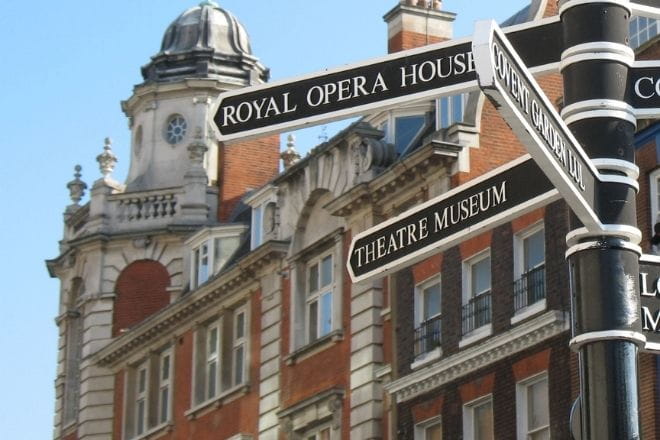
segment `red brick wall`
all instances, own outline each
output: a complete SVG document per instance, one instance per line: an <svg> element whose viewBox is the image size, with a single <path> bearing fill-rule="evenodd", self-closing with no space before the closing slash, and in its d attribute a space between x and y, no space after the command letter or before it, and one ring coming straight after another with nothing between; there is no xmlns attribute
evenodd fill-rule
<svg viewBox="0 0 660 440"><path fill-rule="evenodd" d="M114 408L113 431L113 440L122 440L123 436L124 404L125 400L124 392L125 390L124 380L126 371L122 370L115 374L114 389Z"/></svg>
<svg viewBox="0 0 660 440"><path fill-rule="evenodd" d="M122 329L126 329L137 324L169 304L169 294L166 289L170 284L170 276L165 267L156 261L148 260L141 260L132 263L124 269L117 279L115 290L117 296L115 300L113 314L113 336L118 335Z"/></svg>
<svg viewBox="0 0 660 440"><path fill-rule="evenodd" d="M219 199L218 216L219 220L224 222L228 221L236 205L248 190L260 188L279 173L279 150L280 146L278 134L260 138L227 145L220 145Z"/></svg>
<svg viewBox="0 0 660 440"><path fill-rule="evenodd" d="M446 41L446 38L442 38L403 30L390 38L388 42L388 53L393 53L423 46L430 44Z"/></svg>

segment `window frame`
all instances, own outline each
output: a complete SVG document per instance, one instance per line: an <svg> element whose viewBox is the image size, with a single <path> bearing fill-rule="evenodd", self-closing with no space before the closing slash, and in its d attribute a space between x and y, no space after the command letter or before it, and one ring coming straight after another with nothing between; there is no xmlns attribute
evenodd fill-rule
<svg viewBox="0 0 660 440"><path fill-rule="evenodd" d="M547 261L546 230L544 221L541 220L514 234L514 284L531 271L545 265ZM525 253L525 241L537 233L542 232L543 242L543 262L535 266L529 270L526 270ZM522 307L517 309L515 307L515 297L514 300L514 315L510 323L514 324L538 312L546 309L547 303L547 283L544 282L544 298L533 303L529 303ZM545 280L545 270L543 274Z"/></svg>
<svg viewBox="0 0 660 440"><path fill-rule="evenodd" d="M660 222L660 168L659 168L652 171L649 175L650 212L650 216L649 231L651 238L654 234L654 227L655 223Z"/></svg>
<svg viewBox="0 0 660 440"><path fill-rule="evenodd" d="M436 99L435 109L436 107L436 118L435 122L437 130L445 129L457 123L461 123L464 121L465 113L469 98L469 93L458 93L458 94L441 97ZM461 108L460 110L461 114L460 120L456 120L454 112L457 101L460 102ZM446 102L446 112L442 110Z"/></svg>
<svg viewBox="0 0 660 440"><path fill-rule="evenodd" d="M335 272L336 259L333 251L326 251L306 262L305 267L305 315L306 343L310 344L326 336L332 332L335 327L333 305L334 293L336 289ZM330 258L330 274L331 278L328 284L322 284L323 276L323 262ZM316 302L316 320L315 338L311 335L312 325L312 314L309 309ZM310 285L311 267L316 267L316 288L312 289ZM324 327L323 320L325 310L329 313L330 322L327 331L323 331ZM324 298L330 296L330 311L324 309Z"/></svg>
<svg viewBox="0 0 660 440"><path fill-rule="evenodd" d="M173 399L172 392L173 362L173 352L172 348L167 348L160 353L158 359L158 382L157 386L158 390L157 398L158 402L157 425L167 424L172 420L172 403ZM164 360L167 359L167 370L168 374L166 378L163 377ZM163 391L167 391L167 402L164 408L163 406Z"/></svg>
<svg viewBox="0 0 660 440"><path fill-rule="evenodd" d="M442 330L441 326L442 318L442 291L441 274L436 274L419 283L415 286L414 303L414 328L415 334L425 323L439 318L439 328L438 342L437 346L432 349L417 353L412 368L416 368L419 361L424 360L425 363L442 355L441 345L442 338L441 334ZM425 294L428 290L437 285L439 292L439 307L440 311L432 316L424 317L425 313L424 307L425 301ZM415 343L417 343L417 336L415 336Z"/></svg>
<svg viewBox="0 0 660 440"><path fill-rule="evenodd" d="M547 370L526 378L516 383L516 414L517 440L526 440L530 434L535 434L546 430L550 433L550 427L549 390L549 376ZM547 424L543 426L534 429L534 432L530 432L529 425L529 415L528 411L529 399L529 387L544 381L546 382L546 399L548 403Z"/></svg>
<svg viewBox="0 0 660 440"><path fill-rule="evenodd" d="M134 417L135 422L134 425L135 437L139 437L145 434L149 430L148 425L149 417L149 386L150 376L149 359L146 359L136 367L136 376L134 402L133 401ZM144 389L140 390L141 386L142 373L144 373ZM141 418L140 416L140 411L141 407L143 411ZM139 405L143 402L143 406Z"/></svg>
<svg viewBox="0 0 660 440"><path fill-rule="evenodd" d="M466 440L482 440L475 438L475 431L474 427L475 421L475 409L486 404L490 405L491 418L492 438L495 439L494 426L495 427L493 397L492 392L488 394L480 397L468 402L463 405L463 438Z"/></svg>
<svg viewBox="0 0 660 440"><path fill-rule="evenodd" d="M247 310L247 306L243 306L234 310L232 322L232 358L231 360L232 382L233 387L245 384L247 381L248 348L249 320ZM238 357L236 353L240 349L242 349L242 358L240 375L241 381L238 380L239 372L237 371L236 364ZM243 316L243 327L242 336L238 336L237 321L237 317L242 314Z"/></svg>
<svg viewBox="0 0 660 440"><path fill-rule="evenodd" d="M444 436L442 418L441 414L415 424L414 429L414 440L427 440L427 435L429 428L440 426L441 438Z"/></svg>
<svg viewBox="0 0 660 440"><path fill-rule="evenodd" d="M226 257L228 261L240 246L242 238L248 227L245 225L224 225L222 226L202 229L186 240L186 244L189 250L189 272L190 288L195 289L201 286L218 273L226 266L227 260L222 265L218 265L218 260L222 257ZM227 255L223 255L222 247L215 245L225 240L232 240L236 240L233 249L228 252ZM203 258L207 258L206 267L206 276L203 280L200 272L201 266L200 262ZM206 248L206 255L203 255L202 249Z"/></svg>
<svg viewBox="0 0 660 440"><path fill-rule="evenodd" d="M492 333L492 320L493 316L492 295L492 266L491 249L490 246L463 260L462 265L462 297L461 301L462 313L464 308L469 305L471 300L485 294L491 295L488 321L479 327L475 327L466 332L461 331L462 338L459 342L459 349L478 340L488 336ZM487 259L489 260L489 285L488 289L477 292L473 292L472 280L474 267L479 263ZM460 324L463 328L463 317Z"/></svg>
<svg viewBox="0 0 660 440"><path fill-rule="evenodd" d="M222 358L222 328L223 320L221 316L208 325L205 329L204 344L205 348L204 357L204 398L200 403L212 400L220 394L221 386ZM216 337L215 351L210 355L210 343L209 345L210 336L215 330ZM210 364L215 364L215 374L212 376L210 369ZM210 388L211 379L213 378L214 388L211 392Z"/></svg>

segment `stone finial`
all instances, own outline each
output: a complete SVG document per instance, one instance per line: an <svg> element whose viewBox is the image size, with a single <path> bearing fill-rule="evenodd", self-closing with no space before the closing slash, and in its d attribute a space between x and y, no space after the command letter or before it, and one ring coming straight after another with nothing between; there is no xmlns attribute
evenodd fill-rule
<svg viewBox="0 0 660 440"><path fill-rule="evenodd" d="M113 152L111 148L112 143L111 138L107 137L105 139L104 152L97 156L96 160L99 162L100 171L104 179L108 178L114 169L116 164L118 160L116 156Z"/></svg>
<svg viewBox="0 0 660 440"><path fill-rule="evenodd" d="M282 159L285 170L289 168L294 164L299 161L301 157L299 153L295 149L295 137L293 134L289 134L287 138L287 149L281 153L280 157Z"/></svg>
<svg viewBox="0 0 660 440"><path fill-rule="evenodd" d="M80 179L82 167L79 165L74 166L74 180L67 183L67 187L70 193L70 197L74 205L78 205L84 194L87 187L86 183Z"/></svg>

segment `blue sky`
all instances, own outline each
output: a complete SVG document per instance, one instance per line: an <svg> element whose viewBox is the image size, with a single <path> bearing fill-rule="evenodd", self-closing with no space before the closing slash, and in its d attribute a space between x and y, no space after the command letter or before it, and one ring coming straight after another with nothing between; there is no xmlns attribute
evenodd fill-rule
<svg viewBox="0 0 660 440"><path fill-rule="evenodd" d="M62 228L62 212L70 201L65 184L72 179L75 163L83 166L83 180L90 184L101 176L95 158L102 150L104 137L111 137L119 163L113 177L123 181L128 168L129 131L118 102L129 97L134 84L141 82L140 69L159 48L162 35L168 24L195 1L171 0L164 2L142 0L84 1L76 0L58 1L34 0L30 2L3 1L0 5L0 39L3 48L0 72L0 120L8 124L0 136L2 159L0 163L0 196L4 206L0 221L0 239L5 248L0 254L0 273L4 288L0 296L0 345L3 355L0 367L0 428L4 438L14 440L51 439L52 433L57 333L53 318L57 315L58 281L49 277L43 260L57 257ZM381 17L395 5L397 0L336 0L328 1L290 0L222 0L219 4L236 15L250 33L253 51L270 70L273 81L380 56L386 53L386 27ZM500 22L527 4L524 0L444 0L442 9L458 13L454 37L470 36L474 20L493 18ZM299 151L304 152L314 146L324 129L321 125L297 134ZM342 123L328 126L325 131L330 137Z"/></svg>

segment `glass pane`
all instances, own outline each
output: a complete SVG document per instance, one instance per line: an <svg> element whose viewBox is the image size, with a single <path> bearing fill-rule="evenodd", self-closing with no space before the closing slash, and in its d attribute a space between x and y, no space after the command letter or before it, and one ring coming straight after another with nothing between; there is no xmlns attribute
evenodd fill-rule
<svg viewBox="0 0 660 440"><path fill-rule="evenodd" d="M424 289L424 297L423 322L434 316L439 315L441 311L440 284L438 283Z"/></svg>
<svg viewBox="0 0 660 440"><path fill-rule="evenodd" d="M168 419L169 394L169 388L167 387L161 390L160 403L160 407L159 422L162 423L166 422Z"/></svg>
<svg viewBox="0 0 660 440"><path fill-rule="evenodd" d="M442 440L442 423L438 423L433 425L426 428L425 433L425 440Z"/></svg>
<svg viewBox="0 0 660 440"><path fill-rule="evenodd" d="M236 339L239 339L244 337L245 333L245 314L241 312L236 317Z"/></svg>
<svg viewBox="0 0 660 440"><path fill-rule="evenodd" d="M261 232L262 230L262 214L261 207L257 207L252 210L252 248L255 248L261 244L262 236Z"/></svg>
<svg viewBox="0 0 660 440"><path fill-rule="evenodd" d="M449 116L449 99L448 97L444 97L440 99L440 118L441 128L446 128L450 125Z"/></svg>
<svg viewBox="0 0 660 440"><path fill-rule="evenodd" d="M313 264L309 269L309 274L308 293L316 292L318 289L318 264Z"/></svg>
<svg viewBox="0 0 660 440"><path fill-rule="evenodd" d="M655 37L658 33L658 22L655 20L649 24L649 30L648 28L649 38L651 38Z"/></svg>
<svg viewBox="0 0 660 440"><path fill-rule="evenodd" d="M142 399L137 402L137 421L136 434L140 434L144 433L145 427L145 420L146 404L145 400Z"/></svg>
<svg viewBox="0 0 660 440"><path fill-rule="evenodd" d="M243 383L244 359L244 349L243 345L242 345L235 349L235 384L239 384Z"/></svg>
<svg viewBox="0 0 660 440"><path fill-rule="evenodd" d="M146 389L146 369L141 369L138 374L139 378L138 379L138 393L143 393Z"/></svg>
<svg viewBox="0 0 660 440"><path fill-rule="evenodd" d="M472 294L473 297L490 289L491 283L491 279L490 256L473 264L471 268Z"/></svg>
<svg viewBox="0 0 660 440"><path fill-rule="evenodd" d="M213 274L217 273L225 266L229 259L237 249L239 245L239 237L226 237L224 238L215 238L214 255L214 265Z"/></svg>
<svg viewBox="0 0 660 440"><path fill-rule="evenodd" d="M329 285L332 281L332 256L326 256L321 262L321 287Z"/></svg>
<svg viewBox="0 0 660 440"><path fill-rule="evenodd" d="M208 379L207 388L207 398L213 398L216 394L217 372L217 361L213 361L208 363L207 368L207 381Z"/></svg>
<svg viewBox="0 0 660 440"><path fill-rule="evenodd" d="M170 357L171 356L167 355L162 358L161 367L161 381L165 381L169 379L170 363Z"/></svg>
<svg viewBox="0 0 660 440"><path fill-rule="evenodd" d="M544 263L545 257L545 253L544 234L543 230L541 230L524 239L524 273Z"/></svg>
<svg viewBox="0 0 660 440"><path fill-rule="evenodd" d="M218 328L214 327L209 331L208 336L208 346L207 353L208 357L210 357L218 352Z"/></svg>
<svg viewBox="0 0 660 440"><path fill-rule="evenodd" d="M493 430L492 407L491 402L487 402L474 408L473 412L474 420L474 428L475 440L493 440Z"/></svg>
<svg viewBox="0 0 660 440"><path fill-rule="evenodd" d="M630 22L630 33L633 34L637 33L639 28L639 23L638 18L633 18Z"/></svg>
<svg viewBox="0 0 660 440"><path fill-rule="evenodd" d="M204 283L208 279L209 273L208 248L208 247L205 243L201 248L199 256L198 282L199 284Z"/></svg>
<svg viewBox="0 0 660 440"><path fill-rule="evenodd" d="M320 319L321 321L320 336L328 334L332 329L332 294L329 292L327 292L321 296L321 315Z"/></svg>
<svg viewBox="0 0 660 440"><path fill-rule="evenodd" d="M415 115L413 116L405 116L396 118L395 123L395 146L397 153L401 154L409 145L424 125L424 115Z"/></svg>
<svg viewBox="0 0 660 440"><path fill-rule="evenodd" d="M548 384L547 379L545 379L528 386L528 425L530 431L545 426L549 424Z"/></svg>
<svg viewBox="0 0 660 440"><path fill-rule="evenodd" d="M456 95L452 97L452 123L463 122L463 96L461 93L460 95Z"/></svg>
<svg viewBox="0 0 660 440"><path fill-rule="evenodd" d="M308 334L310 343L318 338L318 305L317 301L312 301L308 306L309 321L309 325Z"/></svg>

